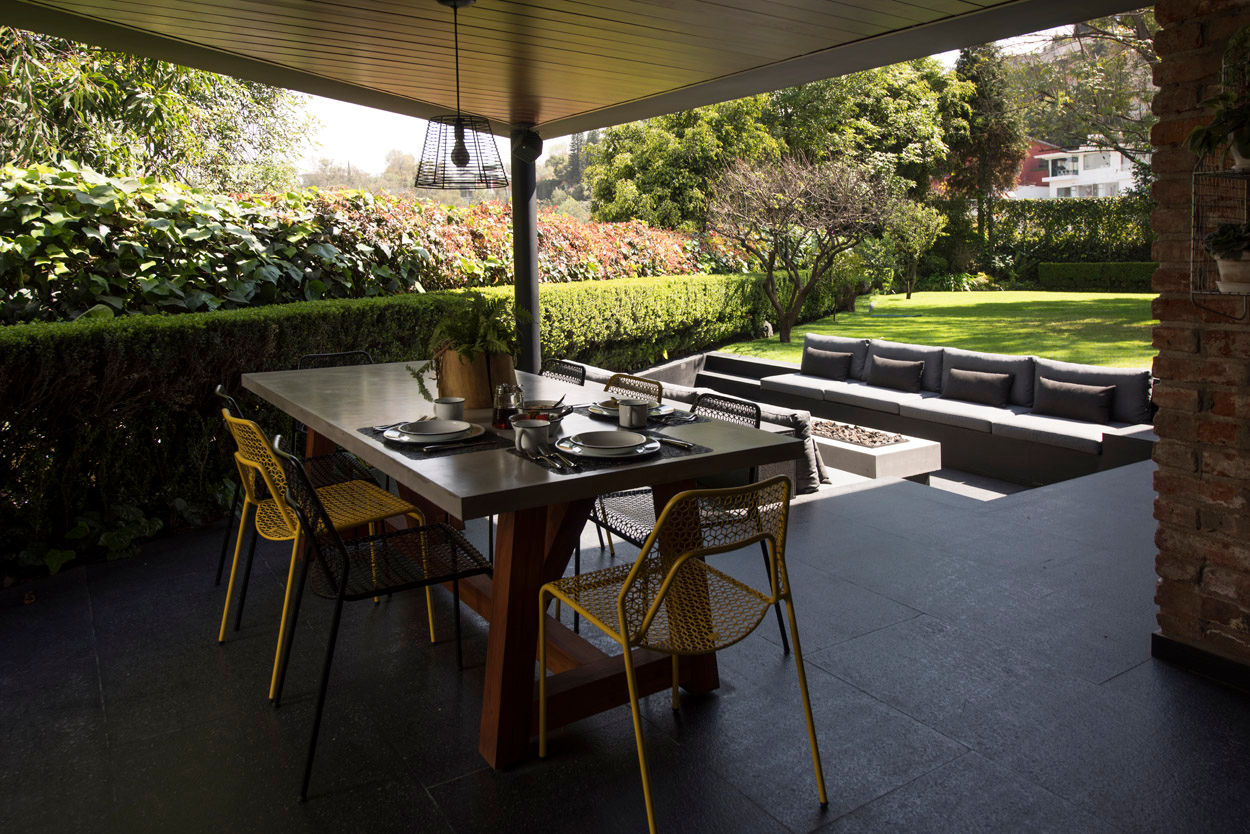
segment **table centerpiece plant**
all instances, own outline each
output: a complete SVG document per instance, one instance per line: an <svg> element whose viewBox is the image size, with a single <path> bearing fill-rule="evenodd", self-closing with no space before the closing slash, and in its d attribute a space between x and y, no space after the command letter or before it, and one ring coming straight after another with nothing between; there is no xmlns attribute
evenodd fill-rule
<svg viewBox="0 0 1250 834"><path fill-rule="evenodd" d="M516 345L515 330L507 299L489 297L475 293L468 304L439 321L431 334L429 345L430 359L415 366L407 366L424 398L434 399L426 383L426 374L432 369L436 375L438 396L460 396L465 398L465 408L490 408L493 387L501 383L516 383L513 355Z"/></svg>

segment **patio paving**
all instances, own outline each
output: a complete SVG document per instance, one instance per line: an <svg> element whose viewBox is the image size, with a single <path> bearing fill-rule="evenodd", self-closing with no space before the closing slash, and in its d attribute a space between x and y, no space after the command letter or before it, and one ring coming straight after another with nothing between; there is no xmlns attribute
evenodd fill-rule
<svg viewBox="0 0 1250 834"><path fill-rule="evenodd" d="M670 711L665 693L648 699L645 712L660 829L695 831L1242 831L1250 785L1250 707L1247 697L1150 659L1154 575L1151 464L1145 463L988 501L899 480L854 483L797 500L792 514L789 559L830 800L818 808L792 661L781 654L773 620L721 655L722 689ZM285 572L285 546L260 547L243 627L219 647L214 640L223 590L212 585L221 527L157 541L135 559L75 570L0 594L0 828L7 831L640 831L645 823L628 708L620 708L553 733L549 758L496 773L476 753L486 624L465 610L465 671L456 669L449 593L435 597L440 643L429 645L421 593L346 608L309 802L295 799L330 605L310 597L297 637L284 706L275 711L264 700ZM600 563L593 530L583 536L586 568ZM733 559L733 570L758 570L758 552Z"/></svg>

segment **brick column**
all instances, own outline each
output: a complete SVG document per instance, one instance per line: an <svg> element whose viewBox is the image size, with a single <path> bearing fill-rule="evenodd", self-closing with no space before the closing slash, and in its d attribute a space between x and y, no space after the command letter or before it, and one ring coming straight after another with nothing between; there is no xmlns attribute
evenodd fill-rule
<svg viewBox="0 0 1250 834"><path fill-rule="evenodd" d="M1210 120L1200 103L1219 90L1221 60L1227 39L1250 20L1250 0L1161 0L1154 9L1161 28L1155 40L1160 61L1153 75L1158 91L1152 108L1159 119L1153 130L1156 211L1151 220L1157 236L1153 254L1161 265L1154 276L1156 327L1154 331L1157 418L1156 477L1158 635L1154 639L1154 654L1239 675L1250 670L1250 319L1238 321L1195 306L1189 292L1191 177L1195 159L1182 143L1192 128ZM1242 313L1244 298L1201 296L1201 304L1235 316Z"/></svg>

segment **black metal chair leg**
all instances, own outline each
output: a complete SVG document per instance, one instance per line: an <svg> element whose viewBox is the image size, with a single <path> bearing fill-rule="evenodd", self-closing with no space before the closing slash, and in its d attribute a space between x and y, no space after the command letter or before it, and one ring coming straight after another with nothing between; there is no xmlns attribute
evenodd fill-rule
<svg viewBox="0 0 1250 834"><path fill-rule="evenodd" d="M459 581L453 579L453 603L455 614L455 631L457 660L458 668L463 670L462 638L461 631L461 617L459 595Z"/></svg>
<svg viewBox="0 0 1250 834"><path fill-rule="evenodd" d="M488 516L486 520L488 528L488 549L487 558L489 563L493 565L494 557L494 515Z"/></svg>
<svg viewBox="0 0 1250 834"><path fill-rule="evenodd" d="M778 623L781 641L784 655L789 655L790 651L783 617L780 605L780 599L774 605L776 615ZM766 571L768 571L770 566L767 545L762 540L760 544L763 555Z"/></svg>
<svg viewBox="0 0 1250 834"><path fill-rule="evenodd" d="M238 509L241 492L241 485L236 482L234 486L233 496L229 513L216 573L214 585L219 587L222 578L224 566L232 537L231 535L235 519L235 515Z"/></svg>
<svg viewBox="0 0 1250 834"><path fill-rule="evenodd" d="M605 549L606 546L604 541L603 534L601 527L597 524L594 524L597 535L599 544L599 548L601 551Z"/></svg>
<svg viewBox="0 0 1250 834"><path fill-rule="evenodd" d="M289 620L286 630L287 639L285 648L280 657L279 667L273 702L275 709L279 706L290 656L293 649L293 645L304 588L309 565L309 559L302 559L300 572L297 574Z"/></svg>
<svg viewBox="0 0 1250 834"><path fill-rule="evenodd" d="M250 545L246 562L240 590L240 594L237 606L234 631L238 632L240 629L248 586L258 537L258 533L253 525Z"/></svg>
<svg viewBox="0 0 1250 834"><path fill-rule="evenodd" d="M574 562L574 567L575 575L580 575L581 570L580 565L580 558L581 554L580 547L580 543L575 547ZM575 634L580 634L580 615L574 608L573 627Z"/></svg>
<svg viewBox="0 0 1250 834"><path fill-rule="evenodd" d="M301 803L306 801L308 787L310 780L313 760L319 732L328 685L328 681L342 612L343 600L341 594L337 600L331 624L331 631L320 681L310 739L299 797Z"/></svg>

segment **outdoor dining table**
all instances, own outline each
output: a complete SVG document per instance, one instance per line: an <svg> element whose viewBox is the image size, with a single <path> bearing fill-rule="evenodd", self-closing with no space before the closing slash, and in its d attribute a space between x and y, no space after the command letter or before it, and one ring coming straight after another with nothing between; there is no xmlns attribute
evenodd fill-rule
<svg viewBox="0 0 1250 834"><path fill-rule="evenodd" d="M651 486L657 513L674 494L693 487L699 476L791 460L802 452L801 441L780 434L716 421L702 421L659 427L663 434L698 445L685 455L658 455L562 474L516 453L504 440L478 448L432 455L427 459L389 443L366 428L416 419L433 411L402 363L244 374L242 386L308 427L307 455L326 453L337 444L395 480L404 496L418 501L434 519L443 512L456 521L498 515L493 578L477 577L461 583L461 599L489 622L479 750L491 767L506 767L524 759L535 722L535 665L538 629L538 589L563 574L596 497L612 491ZM629 701L620 655L608 655L550 617L548 623L548 725L555 728ZM587 404L603 398L601 385L578 386L518 371L517 378L528 399L554 400L564 395L567 405ZM642 694L667 688L672 671L668 656L636 648L633 658ZM719 686L715 655L682 658L678 680L690 692L707 692ZM561 422L563 435L609 427L576 411ZM490 429L490 410L470 411L465 418ZM496 432L509 440L512 432Z"/></svg>

